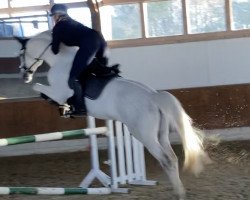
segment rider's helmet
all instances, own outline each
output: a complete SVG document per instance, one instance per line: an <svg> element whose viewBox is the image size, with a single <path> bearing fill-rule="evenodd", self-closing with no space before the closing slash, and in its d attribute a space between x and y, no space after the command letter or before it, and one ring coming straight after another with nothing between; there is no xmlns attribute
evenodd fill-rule
<svg viewBox="0 0 250 200"><path fill-rule="evenodd" d="M56 14L63 15L67 15L67 6L63 4L54 4L51 9L50 16L52 16Z"/></svg>

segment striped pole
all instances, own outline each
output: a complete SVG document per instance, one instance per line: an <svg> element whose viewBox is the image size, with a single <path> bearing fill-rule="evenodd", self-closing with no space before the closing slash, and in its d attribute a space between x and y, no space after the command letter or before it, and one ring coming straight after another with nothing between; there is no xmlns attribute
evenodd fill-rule
<svg viewBox="0 0 250 200"><path fill-rule="evenodd" d="M43 187L0 187L0 195L22 194L31 195L77 195L84 194L88 195L91 194L98 195L109 194L111 193L111 189L109 188L61 188Z"/></svg>
<svg viewBox="0 0 250 200"><path fill-rule="evenodd" d="M106 134L107 130L107 128L105 127L100 127L98 128L84 129L68 131L42 134L33 135L16 137L0 139L0 147L3 146L13 145L26 143L41 142L47 141L58 140L80 136L88 136L94 134Z"/></svg>

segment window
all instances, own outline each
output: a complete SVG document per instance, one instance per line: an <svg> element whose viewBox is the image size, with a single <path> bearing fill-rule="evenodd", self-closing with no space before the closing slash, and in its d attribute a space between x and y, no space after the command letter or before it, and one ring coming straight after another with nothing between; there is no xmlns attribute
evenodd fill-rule
<svg viewBox="0 0 250 200"><path fill-rule="evenodd" d="M13 36L13 26L9 24L5 23L0 23L0 37L9 37Z"/></svg>
<svg viewBox="0 0 250 200"><path fill-rule="evenodd" d="M225 0L186 0L187 4L188 24L188 32L191 33L201 33L210 32L225 31L226 29L225 8Z"/></svg>
<svg viewBox="0 0 250 200"><path fill-rule="evenodd" d="M85 7L82 7L78 8L72 8L68 9L68 13L70 16L71 17L77 21L78 21L86 26L91 27L92 27L91 14L89 8Z"/></svg>
<svg viewBox="0 0 250 200"><path fill-rule="evenodd" d="M11 7L25 7L32 6L45 5L49 5L50 3L50 1L48 0L11 0L10 3Z"/></svg>
<svg viewBox="0 0 250 200"><path fill-rule="evenodd" d="M29 16L42 15L46 15L47 14L46 11L35 11L31 12L16 12L11 14L12 17L22 17Z"/></svg>
<svg viewBox="0 0 250 200"><path fill-rule="evenodd" d="M88 1L86 0L54 0L54 3L70 3L79 2Z"/></svg>
<svg viewBox="0 0 250 200"><path fill-rule="evenodd" d="M157 37L162 36L179 35L183 33L183 22L182 9L182 5L181 0L168 0L170 1L166 1L152 2L144 3L144 15L146 34L147 37Z"/></svg>
<svg viewBox="0 0 250 200"><path fill-rule="evenodd" d="M47 15L45 11L37 11L35 12L28 12L14 13L12 14L12 18L6 19L5 19L0 23L1 27L1 32L0 36L4 37L21 36L29 37L49 29L48 24L48 20Z"/></svg>
<svg viewBox="0 0 250 200"><path fill-rule="evenodd" d="M17 33L26 36L30 36L52 27L53 24L50 17L45 20L36 15L41 15L47 18L47 12L54 3L66 3L68 7L68 13L72 18L89 27L92 27L92 19L95 25L101 24L101 30L106 40L108 40L110 47L122 47L159 44L181 42L208 40L227 38L243 37L250 33L250 0L99 0L86 2L88 0L0 0L0 37ZM91 10L94 6L87 7L92 2L98 2L100 12L101 22L98 17L91 18ZM5 21L10 17L14 17L13 21Z"/></svg>
<svg viewBox="0 0 250 200"><path fill-rule="evenodd" d="M105 6L100 9L102 30L104 37L108 40L121 40L128 39L141 38L142 36L142 32L139 4L125 4L121 5Z"/></svg>
<svg viewBox="0 0 250 200"><path fill-rule="evenodd" d="M51 8L50 2L59 3L67 3L69 8L68 13L72 18L89 27L92 26L90 9L84 5L76 2L86 2L86 0L53 0L55 1L47 0L9 0L10 8L8 4L8 0L0 0L1 3L0 6L1 11L0 16L1 20L0 21L0 37L4 37L21 36L29 37L52 28L52 18L48 17L47 12Z"/></svg>
<svg viewBox="0 0 250 200"><path fill-rule="evenodd" d="M27 37L32 36L44 31L48 30L48 26L47 19L46 17L33 17L29 18L26 18L20 19L23 32L23 36Z"/></svg>
<svg viewBox="0 0 250 200"><path fill-rule="evenodd" d="M232 0L232 16L233 14L232 21L232 28L233 30L248 29L250 28L250 0Z"/></svg>
<svg viewBox="0 0 250 200"><path fill-rule="evenodd" d="M1 0L0 8L8 8L8 0Z"/></svg>
<svg viewBox="0 0 250 200"><path fill-rule="evenodd" d="M5 37L12 37L13 35L18 36L22 36L21 27L20 28L20 23L19 23L14 19L7 19L0 23L0 36Z"/></svg>
<svg viewBox="0 0 250 200"><path fill-rule="evenodd" d="M0 16L0 21L1 19L2 18L8 18L9 16L9 14L7 14L1 13Z"/></svg>

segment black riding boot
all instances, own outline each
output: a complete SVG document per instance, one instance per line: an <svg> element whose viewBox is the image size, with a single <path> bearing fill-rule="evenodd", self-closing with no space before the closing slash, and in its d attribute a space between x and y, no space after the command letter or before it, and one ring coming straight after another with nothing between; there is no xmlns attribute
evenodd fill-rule
<svg viewBox="0 0 250 200"><path fill-rule="evenodd" d="M87 111L84 98L82 94L82 88L81 84L78 79L77 81L76 79L72 81L71 82L70 87L74 90L74 94L72 98L71 99L72 102L74 107L72 112L71 115L71 116L75 117L79 117L83 116L87 114Z"/></svg>

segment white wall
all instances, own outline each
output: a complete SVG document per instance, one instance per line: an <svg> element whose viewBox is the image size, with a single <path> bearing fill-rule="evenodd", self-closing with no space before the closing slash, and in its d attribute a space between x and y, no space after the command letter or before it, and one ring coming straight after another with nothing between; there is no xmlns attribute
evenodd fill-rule
<svg viewBox="0 0 250 200"><path fill-rule="evenodd" d="M13 40L9 40L5 39L7 40L0 40L0 58L13 57L17 57L19 55L19 51L21 47L21 46L17 41Z"/></svg>
<svg viewBox="0 0 250 200"><path fill-rule="evenodd" d="M126 48L110 49L110 63L120 63L122 72L124 77L138 81L148 85L156 89L170 89L209 86L245 83L250 83L250 38L240 38L238 39L230 39L209 41L195 42L175 44ZM0 57L14 57L18 55L18 51L20 48L16 41L0 40Z"/></svg>
<svg viewBox="0 0 250 200"><path fill-rule="evenodd" d="M195 87L234 84L245 83L250 83L250 38L240 38L238 39L230 39L210 41L195 42L154 46L112 49L111 52L111 63L121 63L121 69L125 77L139 81L157 89L170 89Z"/></svg>

